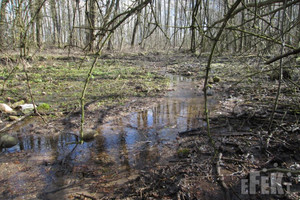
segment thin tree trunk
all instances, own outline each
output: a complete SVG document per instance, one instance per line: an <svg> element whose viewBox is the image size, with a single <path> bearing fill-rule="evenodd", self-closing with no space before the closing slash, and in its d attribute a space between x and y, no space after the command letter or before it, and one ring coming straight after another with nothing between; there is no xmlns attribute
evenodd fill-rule
<svg viewBox="0 0 300 200"><path fill-rule="evenodd" d="M134 26L132 36L131 42L131 46L132 48L135 44L135 39L139 23L140 23L140 13L137 13L137 14L136 18L137 16Z"/></svg>
<svg viewBox="0 0 300 200"><path fill-rule="evenodd" d="M192 3L192 15L191 32L191 45L190 49L192 53L195 53L196 51L196 20L197 20L196 18L198 14L199 7L201 3L201 0L196 0L196 2L193 0Z"/></svg>
<svg viewBox="0 0 300 200"><path fill-rule="evenodd" d="M94 45L95 37L94 33L95 23L95 0L89 0L89 7L88 5L89 11L87 13L87 22L89 29L87 32L87 41L88 51L93 51L94 49Z"/></svg>
<svg viewBox="0 0 300 200"><path fill-rule="evenodd" d="M112 35L109 39L108 43L107 50L113 50L113 39L114 33L112 33ZM114 18L116 17L119 9L120 0L116 0L115 5L115 7L113 17ZM120 33L121 35L122 38L122 32ZM111 25L114 26L114 23Z"/></svg>
<svg viewBox="0 0 300 200"><path fill-rule="evenodd" d="M178 9L178 0L176 0L175 5L174 21L174 35L173 33L174 40L173 47L175 48L177 44L177 23Z"/></svg>
<svg viewBox="0 0 300 200"><path fill-rule="evenodd" d="M81 14L80 8L79 5L79 0L76 0L76 5L78 12L78 26L81 26L82 25ZM76 38L79 40L79 45L80 45L84 44L82 43L83 39L82 37L82 33L81 29L79 29L78 36L80 38ZM77 43L76 45L78 45Z"/></svg>
<svg viewBox="0 0 300 200"><path fill-rule="evenodd" d="M42 14L42 10L40 9L39 8L41 4L42 3L41 0L36 0L36 5L35 9L37 13L38 12L36 16L36 24L35 22L36 28L36 40L38 48L41 49L42 44L41 43L41 24ZM39 9L39 12L38 10Z"/></svg>
<svg viewBox="0 0 300 200"><path fill-rule="evenodd" d="M298 6L299 7L298 12L298 22L296 34L296 46L299 47L300 47L300 2Z"/></svg>
<svg viewBox="0 0 300 200"><path fill-rule="evenodd" d="M52 18L53 24L53 44L56 44L57 41L59 46L60 44L59 37L60 32L60 28L59 28L57 12L56 7L56 0L51 0L50 5Z"/></svg>
<svg viewBox="0 0 300 200"><path fill-rule="evenodd" d="M169 35L169 31L170 19L170 14L171 0L168 0L167 14L166 25L166 34Z"/></svg>

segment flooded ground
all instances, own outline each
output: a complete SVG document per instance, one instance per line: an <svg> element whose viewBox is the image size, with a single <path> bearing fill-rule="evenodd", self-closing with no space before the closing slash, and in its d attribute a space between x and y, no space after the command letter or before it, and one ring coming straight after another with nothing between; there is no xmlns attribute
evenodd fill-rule
<svg viewBox="0 0 300 200"><path fill-rule="evenodd" d="M45 136L44 134L39 134L37 123L40 119L34 118L24 122L12 130L19 140L19 144L11 149L3 150L0 156L1 177L0 182L0 199L32 199L36 198L47 199L53 199L74 198L78 195L89 194L98 198L111 195L116 187L136 178L139 171L147 168L165 164L176 152L178 132L184 131L205 126L205 122L201 121L203 106L203 100L198 82L186 77L169 75L171 81L170 90L162 100L147 109L140 110L127 115L118 117L102 124L94 124L93 128L98 134L93 141L76 146L76 130L64 130L61 134ZM217 105L216 97L212 97L209 102L211 107Z"/></svg>

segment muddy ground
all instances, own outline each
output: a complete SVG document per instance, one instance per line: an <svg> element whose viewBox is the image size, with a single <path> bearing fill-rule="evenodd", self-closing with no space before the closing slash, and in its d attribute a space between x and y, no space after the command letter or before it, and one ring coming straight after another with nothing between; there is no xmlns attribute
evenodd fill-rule
<svg viewBox="0 0 300 200"><path fill-rule="evenodd" d="M76 165L70 165L73 158L67 151L62 157L45 154L36 153L34 149L28 150L17 149L12 151L3 149L1 155L1 197L7 199L164 199L227 199L280 199L299 199L300 190L299 181L300 160L299 95L299 69L294 60L285 61L285 69L289 75L284 77L277 107L272 125L270 121L277 90L278 80L276 73L276 66L266 66L261 63L269 57L245 56L217 56L212 65L209 96L218 96L218 102L214 108L210 110L210 121L212 137L215 142L215 150L211 145L207 133L203 112L193 118L202 124L186 129L172 129L177 137L169 147L161 149L159 162L154 162L156 150L151 151L146 159L138 158L146 163L129 169L111 165L110 155L94 152L96 158L92 160L84 160L85 150L84 146L80 147L83 160ZM192 89L201 99L206 61L206 56L199 57L189 54L177 52L168 53L156 52L152 53L125 54L107 53L101 57L99 65L106 66L96 71L91 84L91 90L87 98L86 128L95 128L95 123L102 124L129 114L135 111L143 111L162 101L163 97L175 88L170 86L165 74L181 75L195 81L195 85ZM76 134L79 128L80 118L78 99L85 75L92 57L86 58L80 56L68 58L64 55L49 56L37 56L35 60L29 61L28 73L32 73L32 90L37 102L45 102L51 105L51 110L44 111L44 117L49 124L44 124L40 118L34 118L35 124L29 119L23 120L4 132L11 133L17 132L33 138L39 135L56 135L67 138L64 133ZM30 97L25 90L26 76L14 72L15 61L2 59L4 66L11 66L10 71L3 70L4 95L0 99L5 103L16 102L22 99L30 103ZM261 172L257 178L267 177L270 185L274 174L282 173L283 178L276 184L277 190L271 194L272 187L265 187L265 195L259 182L253 195L248 190L241 192L242 180L248 181L252 171ZM6 114L1 114L2 128L11 123ZM55 178L55 187L43 184L48 177ZM87 62L80 70L74 70L83 59ZM38 76L34 71L45 70L49 75ZM54 176L39 176L40 173L54 173ZM265 143L270 135L270 145L265 149ZM95 165L95 159L97 159L99 165ZM65 96L59 95L64 90ZM289 189L286 184L291 184ZM28 141L37 142L33 139ZM110 80L114 80L113 85Z"/></svg>

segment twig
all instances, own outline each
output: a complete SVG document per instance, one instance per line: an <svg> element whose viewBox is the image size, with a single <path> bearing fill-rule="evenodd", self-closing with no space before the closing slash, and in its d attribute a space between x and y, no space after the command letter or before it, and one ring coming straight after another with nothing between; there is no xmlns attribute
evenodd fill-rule
<svg viewBox="0 0 300 200"><path fill-rule="evenodd" d="M216 148L214 140L212 138L210 131L209 117L207 96L208 80L209 74L211 67L212 59L218 42L226 26L228 21L231 17L233 13L238 6L241 2L243 0L237 0L232 6L226 15L223 23L215 38L214 37L214 42L210 53L206 68L205 78L204 85L204 89L203 87L204 93L204 111L206 119L207 127L207 134L209 138L210 142L214 149L214 158L217 154L217 148Z"/></svg>

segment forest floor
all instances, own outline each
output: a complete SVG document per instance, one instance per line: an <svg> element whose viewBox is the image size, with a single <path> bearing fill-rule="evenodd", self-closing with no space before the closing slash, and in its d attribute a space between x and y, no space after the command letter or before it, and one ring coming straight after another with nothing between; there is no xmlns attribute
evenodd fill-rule
<svg viewBox="0 0 300 200"><path fill-rule="evenodd" d="M216 105L210 112L210 121L212 138L215 142L215 150L211 147L206 128L207 124L203 114L196 115L194 120L202 121L202 126L195 126L188 129L168 128L174 131L175 138L169 150L162 148L163 154L159 162L132 169L133 173L120 175L114 175L105 172L111 170L110 159L101 160L101 172L89 162L84 165L65 166L67 157L50 158L38 157L34 148L25 148L37 142L33 140L16 149L4 151L0 154L0 168L5 170L0 171L0 198L11 199L31 198L50 199L219 199L255 199L299 199L300 191L299 177L300 163L300 129L299 125L300 109L299 69L294 62L284 64L288 75L284 76L277 108L274 114L273 124L269 125L278 86L278 80L274 67L261 64L265 58L259 58L255 56L217 56L213 61L209 85L209 96L218 96ZM156 52L152 53L107 53L101 56L91 79L86 99L86 127L93 128L95 123L102 124L133 112L146 110L164 99L164 95L177 88L172 86L166 75L171 74L189 78L194 81L191 89L202 99L203 79L208 56L195 57L197 56L180 52L172 53ZM60 135L66 131L77 133L80 123L79 100L86 75L92 62L93 56L85 57L79 54L69 58L63 53L52 52L47 55L38 55L27 63L16 65L15 59L1 58L0 86L3 84L1 101L12 106L18 102L31 103L31 95L36 102L48 104L50 108L39 108L48 124L37 118L25 124L8 126L14 122L9 121L10 115L1 113L1 129L6 133L28 134L25 137L47 135ZM51 174L50 178L57 177L57 173L67 173L68 177L77 176L76 184L65 184L61 187L47 188L47 184L33 184L43 182L36 171L42 171ZM265 150L265 142L270 135L270 145ZM254 181L254 191L248 192L252 181ZM20 118L25 114L19 111L15 114ZM58 165L64 165L64 170L57 170ZM251 178L255 171L257 183ZM241 190L246 180L245 191ZM27 178L26 173L35 174ZM84 156L84 148L79 151ZM29 160L34 160L36 167ZM21 177L13 177L17 173ZM28 84L32 95L28 91ZM102 159L107 155L102 154ZM39 153L47 150L43 149ZM215 157L214 152L218 153Z"/></svg>

